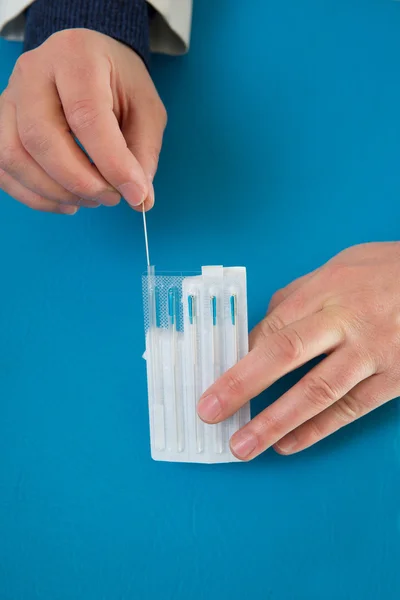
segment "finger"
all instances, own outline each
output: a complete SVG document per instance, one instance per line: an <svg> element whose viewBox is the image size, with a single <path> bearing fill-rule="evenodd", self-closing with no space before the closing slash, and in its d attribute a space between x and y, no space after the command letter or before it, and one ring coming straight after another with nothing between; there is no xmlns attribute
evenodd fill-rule
<svg viewBox="0 0 400 600"><path fill-rule="evenodd" d="M76 143L72 137L61 106L60 101L54 82L34 72L35 77L29 77L30 87L20 84L16 90L17 126L20 139L24 148L49 176L74 195L87 200L94 200L101 204L112 206L116 205L120 200L120 195L104 179Z"/></svg>
<svg viewBox="0 0 400 600"><path fill-rule="evenodd" d="M19 182L15 181L12 177L0 169L0 188L13 198L32 209L45 212L50 212L68 215L73 215L77 212L78 208L70 205L63 205L41 197L22 186Z"/></svg>
<svg viewBox="0 0 400 600"><path fill-rule="evenodd" d="M256 417L248 424L233 436L231 440L231 450L236 457L242 460L250 460L271 446L275 444L290 432L335 403L360 382L372 375L374 371L374 367L371 361L361 359L351 351L343 350L334 352L313 369L285 394Z"/></svg>
<svg viewBox="0 0 400 600"><path fill-rule="evenodd" d="M146 212L152 208L154 208L153 207L155 203L155 192L154 187L152 181L149 181L148 186L148 195L144 203L144 208L145 212ZM135 211L136 210L140 211L140 207L135 207Z"/></svg>
<svg viewBox="0 0 400 600"><path fill-rule="evenodd" d="M285 300L294 292L306 283L320 271L317 268L316 270L298 278L293 281L283 288L277 291L272 297L269 305L267 315L271 312L280 304Z"/></svg>
<svg viewBox="0 0 400 600"><path fill-rule="evenodd" d="M253 350L209 388L200 400L198 407L198 414L206 423L217 423L236 413L238 409L286 374L299 367L314 358L337 347L344 339L344 331L338 321L332 318L328 312L321 311L272 334L264 336L263 340Z"/></svg>
<svg viewBox="0 0 400 600"><path fill-rule="evenodd" d="M166 126L167 119L165 111L161 104L154 105L154 102L142 102L142 105L136 107L136 118L122 126L122 131L126 140L129 149L139 162L149 183L149 192L144 205L145 210L151 209L154 204L154 194L153 181L158 167L159 157L162 145L164 131Z"/></svg>
<svg viewBox="0 0 400 600"><path fill-rule="evenodd" d="M16 111L14 105L6 100L2 100L0 107L0 167L15 180L22 184L26 188L43 198L64 204L93 208L99 206L97 202L81 199L66 190L61 186L50 178L40 166L35 162L22 145L18 133L16 119Z"/></svg>
<svg viewBox="0 0 400 600"><path fill-rule="evenodd" d="M394 389L388 391L388 386L383 375L379 374L370 377L356 386L336 402L322 412L296 428L285 436L274 445L274 449L280 454L291 454L303 450L335 432L344 426L351 423L375 409L398 395L398 391Z"/></svg>
<svg viewBox="0 0 400 600"><path fill-rule="evenodd" d="M309 276L305 276L302 283L289 294L276 301L276 305L256 327L251 332L249 338L249 345L251 350L260 344L266 336L281 330L294 322L299 321L316 312L322 310L328 292L326 288L320 284L316 271ZM284 290L281 294L285 295Z"/></svg>
<svg viewBox="0 0 400 600"><path fill-rule="evenodd" d="M125 199L132 206L141 206L148 194L148 182L142 168L128 147L113 111L113 98L110 86L110 70L104 66L94 65L88 78L86 70L81 72L75 69L74 73L64 70L57 73L56 80L57 87L68 124L76 136L83 145L101 174Z"/></svg>

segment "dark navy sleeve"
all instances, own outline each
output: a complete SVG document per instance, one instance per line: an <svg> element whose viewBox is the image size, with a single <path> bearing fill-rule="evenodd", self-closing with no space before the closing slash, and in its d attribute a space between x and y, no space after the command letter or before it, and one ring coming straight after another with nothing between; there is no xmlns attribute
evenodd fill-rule
<svg viewBox="0 0 400 600"><path fill-rule="evenodd" d="M134 50L144 61L147 66L149 62L149 14L146 0L36 0L27 11L25 35L25 51L33 49L41 44L54 33L65 29L80 28L90 29L107 35L125 44Z"/></svg>

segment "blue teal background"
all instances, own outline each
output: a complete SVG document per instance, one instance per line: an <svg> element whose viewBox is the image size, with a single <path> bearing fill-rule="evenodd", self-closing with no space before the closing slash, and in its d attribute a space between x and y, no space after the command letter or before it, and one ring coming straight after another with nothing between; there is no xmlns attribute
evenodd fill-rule
<svg viewBox="0 0 400 600"><path fill-rule="evenodd" d="M129 599L198 600L257 598L265 600L394 600L400 597L400 415L395 401L308 451L287 459L270 451L251 464L220 466L158 464L150 460L143 348L141 278L145 263L141 217L123 205L115 209L83 210L73 218L35 214L1 193L0 250L1 278L0 349L0 600L125 600ZM400 239L400 3L387 1L253 0L202 0L195 3L192 50L188 57L154 59L153 74L169 112L169 125L156 185L157 207L148 217L152 257L158 268L189 270L208 263L243 264L248 268L250 320L252 326L262 317L272 292L295 277L314 268L345 247L359 242ZM0 42L0 86L4 88L21 46ZM278 384L253 405L254 412L278 396L299 374Z"/></svg>

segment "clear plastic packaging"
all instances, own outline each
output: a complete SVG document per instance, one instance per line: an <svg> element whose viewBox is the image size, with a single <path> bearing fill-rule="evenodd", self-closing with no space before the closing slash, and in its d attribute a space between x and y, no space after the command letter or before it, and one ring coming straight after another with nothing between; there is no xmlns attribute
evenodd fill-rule
<svg viewBox="0 0 400 600"><path fill-rule="evenodd" d="M216 266L202 268L201 275L156 274L153 266L143 278L143 290L146 342L146 353L152 459L168 461L208 463L232 462L236 460L229 450L229 438L250 419L250 407L246 406L225 422L217 425L205 425L197 415L196 407L201 395L209 386L248 352L248 335L246 269L241 267L226 268Z"/></svg>

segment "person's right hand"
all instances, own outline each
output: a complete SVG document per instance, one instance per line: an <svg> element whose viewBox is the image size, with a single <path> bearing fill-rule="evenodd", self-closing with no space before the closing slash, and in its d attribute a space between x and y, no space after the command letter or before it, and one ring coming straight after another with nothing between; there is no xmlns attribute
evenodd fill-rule
<svg viewBox="0 0 400 600"><path fill-rule="evenodd" d="M133 207L149 209L154 203L153 179L156 172L166 120L166 112L143 62L135 52L126 46L102 34L83 29L63 31L55 34L37 49L22 55L17 62L8 86L0 98L0 187L7 193L32 209L73 215L79 207L113 206L119 203L121 196ZM79 140L92 160L92 165L73 137Z"/></svg>

